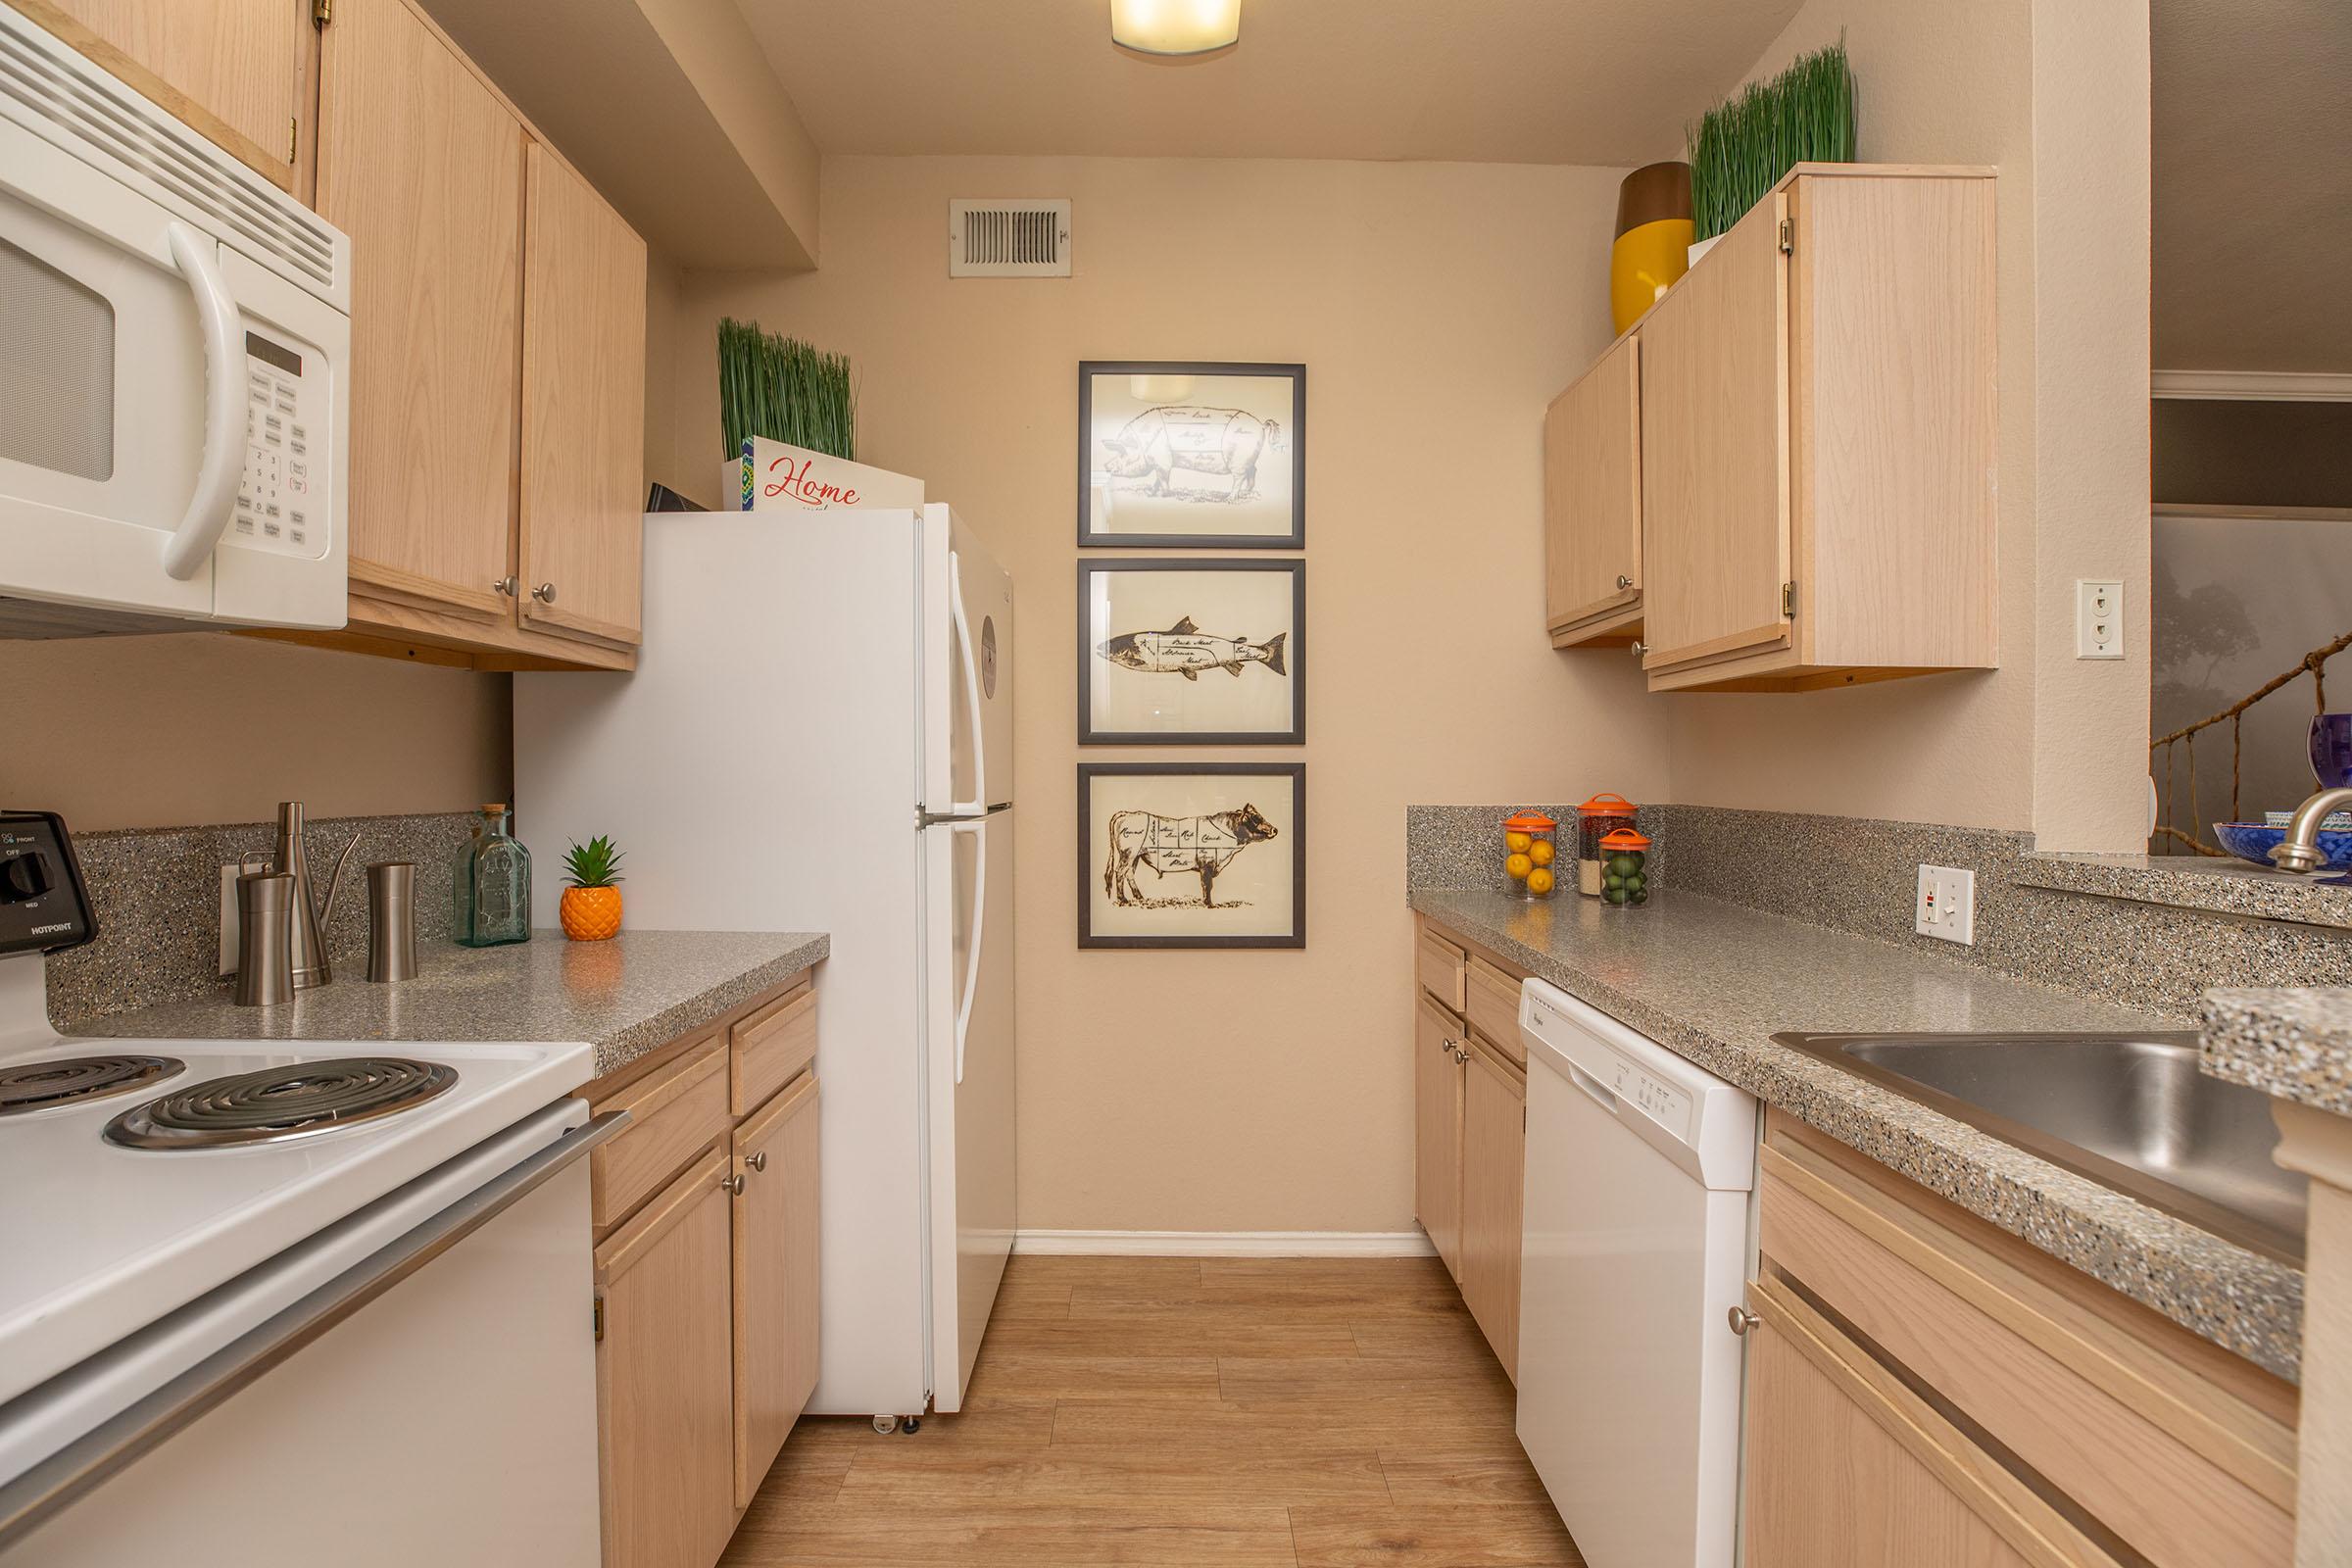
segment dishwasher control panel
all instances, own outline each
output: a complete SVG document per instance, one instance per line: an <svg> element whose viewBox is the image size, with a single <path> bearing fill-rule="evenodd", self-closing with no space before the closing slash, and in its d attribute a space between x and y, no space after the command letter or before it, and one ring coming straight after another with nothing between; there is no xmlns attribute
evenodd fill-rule
<svg viewBox="0 0 2352 1568"><path fill-rule="evenodd" d="M1687 1132L1691 1101L1689 1093L1650 1075L1632 1063L1619 1059L1611 1086L1621 1099L1637 1106L1652 1120L1679 1136Z"/></svg>

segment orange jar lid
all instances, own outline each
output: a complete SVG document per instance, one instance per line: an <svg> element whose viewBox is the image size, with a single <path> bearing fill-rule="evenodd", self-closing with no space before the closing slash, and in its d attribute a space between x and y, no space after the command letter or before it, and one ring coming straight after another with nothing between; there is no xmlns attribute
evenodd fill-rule
<svg viewBox="0 0 2352 1568"><path fill-rule="evenodd" d="M1552 818L1536 811L1521 811L1506 819L1503 825L1507 830L1523 832L1550 831L1556 829L1557 824Z"/></svg>
<svg viewBox="0 0 2352 1568"><path fill-rule="evenodd" d="M1599 794L1578 807L1579 812L1585 814L1628 814L1638 809L1634 804L1615 794Z"/></svg>
<svg viewBox="0 0 2352 1568"><path fill-rule="evenodd" d="M1633 853L1643 852L1650 848L1652 841L1647 837L1633 829L1617 829L1601 838L1598 846L1604 850L1622 853Z"/></svg>

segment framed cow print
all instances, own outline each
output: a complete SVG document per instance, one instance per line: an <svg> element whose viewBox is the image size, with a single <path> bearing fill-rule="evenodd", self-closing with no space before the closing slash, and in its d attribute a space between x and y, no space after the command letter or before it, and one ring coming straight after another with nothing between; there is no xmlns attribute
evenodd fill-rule
<svg viewBox="0 0 2352 1568"><path fill-rule="evenodd" d="M1303 763L1080 763L1077 794L1079 947L1083 949L1207 949L1304 948Z"/></svg>
<svg viewBox="0 0 2352 1568"><path fill-rule="evenodd" d="M1079 546L1303 549L1305 367L1301 365L1161 362L1083 362L1079 368Z"/></svg>
<svg viewBox="0 0 2352 1568"><path fill-rule="evenodd" d="M1297 745L1304 742L1304 563L1294 559L1098 559L1078 563L1078 705L1080 745Z"/></svg>

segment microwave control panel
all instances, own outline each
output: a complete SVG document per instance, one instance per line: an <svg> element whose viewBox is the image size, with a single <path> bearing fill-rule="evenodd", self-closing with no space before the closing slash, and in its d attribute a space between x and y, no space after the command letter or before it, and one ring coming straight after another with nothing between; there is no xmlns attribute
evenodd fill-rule
<svg viewBox="0 0 2352 1568"><path fill-rule="evenodd" d="M230 530L222 542L299 557L318 558L326 554L329 517L325 442L331 437L327 372L322 357L262 331L248 330L246 337L246 457Z"/></svg>

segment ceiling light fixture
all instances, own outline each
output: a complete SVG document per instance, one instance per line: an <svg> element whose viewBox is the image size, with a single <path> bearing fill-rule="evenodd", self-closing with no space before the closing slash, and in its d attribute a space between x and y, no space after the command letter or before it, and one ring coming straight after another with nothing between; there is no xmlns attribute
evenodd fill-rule
<svg viewBox="0 0 2352 1568"><path fill-rule="evenodd" d="M1203 54L1234 46L1238 40L1242 0L1111 0L1111 30L1114 43L1131 50L1154 55L1177 56Z"/></svg>

